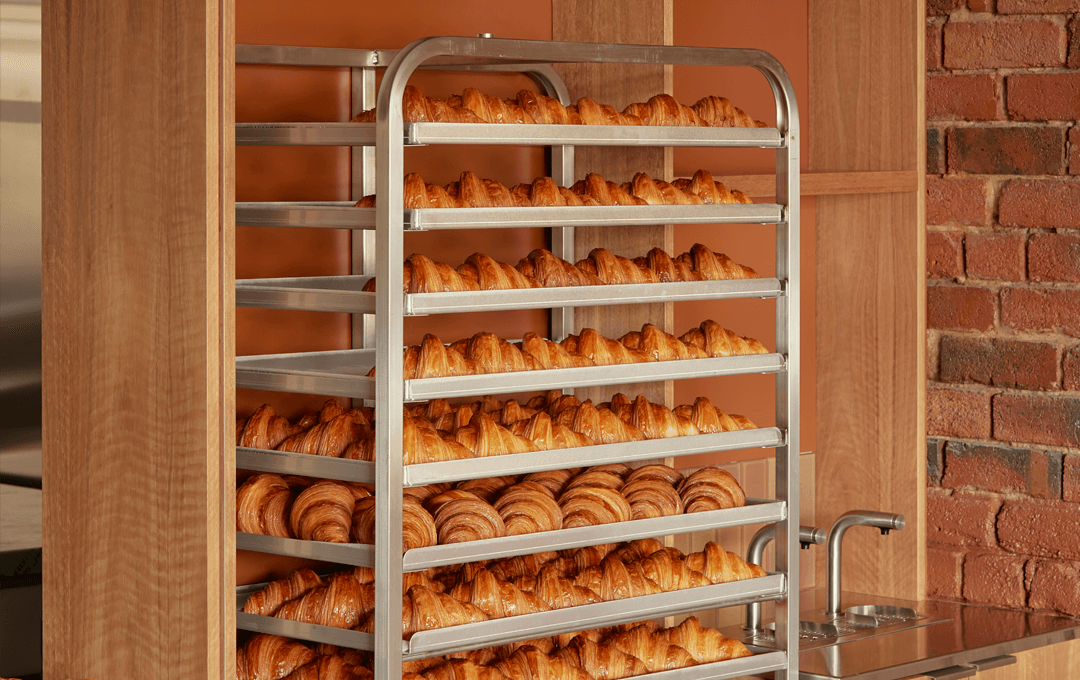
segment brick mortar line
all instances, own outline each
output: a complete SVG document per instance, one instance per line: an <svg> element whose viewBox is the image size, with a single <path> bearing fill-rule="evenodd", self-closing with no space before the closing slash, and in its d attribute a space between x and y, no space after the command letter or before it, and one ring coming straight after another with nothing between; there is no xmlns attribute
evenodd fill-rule
<svg viewBox="0 0 1080 680"><path fill-rule="evenodd" d="M1077 120L1073 119L1033 120L959 120L936 118L927 118L927 129L933 128L942 131L950 129L967 129L976 128L999 129L1062 129L1067 131L1078 124Z"/></svg>
<svg viewBox="0 0 1080 680"><path fill-rule="evenodd" d="M1068 75L1077 73L1078 69L1068 67L1067 65L1055 66L1009 67L968 69L956 68L948 68L943 65L941 69L927 69L927 75L992 75L1006 77L1016 75Z"/></svg>
<svg viewBox="0 0 1080 680"><path fill-rule="evenodd" d="M1080 338L1061 334L1049 339L1047 333L1038 333L1027 331L1013 331L1011 335L1003 336L987 336L987 332L955 329L927 329L932 330L939 334L939 338L949 335L964 338L971 338L1015 340L1029 340L1056 345L1063 349L1069 350L1080 348ZM1080 390L1060 390L1066 392L1080 392Z"/></svg>
<svg viewBox="0 0 1080 680"><path fill-rule="evenodd" d="M927 388L939 388L973 394L988 394L992 397L1001 396L1045 396L1055 399L1075 399L1080 395L1080 391L1070 390L1036 390L1008 387L1003 387L978 383L953 383L943 382L939 380L933 381L927 380ZM937 439L949 439L952 435L932 435L928 433L926 437Z"/></svg>
<svg viewBox="0 0 1080 680"><path fill-rule="evenodd" d="M946 18L946 23L969 24L1010 24L1031 23L1043 20L1048 20L1067 30L1068 19L1075 13L1067 12L1029 13L1004 14L996 12L976 12L965 7L952 10Z"/></svg>
<svg viewBox="0 0 1080 680"><path fill-rule="evenodd" d="M974 284L984 283L988 285L973 285L968 282L951 285L936 285L932 287L945 288L980 288L994 290L1018 289L1029 290L1049 291L1060 290L1080 292L1080 282L1051 282L1039 281L1001 282L979 279ZM928 281L951 281L951 279L929 279Z"/></svg>
<svg viewBox="0 0 1080 680"><path fill-rule="evenodd" d="M945 443L953 442L986 446L1007 446L1011 448L1019 448L1044 453L1059 453L1071 456L1080 454L1080 447L1060 447L1037 444L1029 444L1022 442L1008 442L1000 440L989 440L977 438L969 438L950 436L946 437L927 435L928 440L935 440ZM1080 505L1080 502L1061 501Z"/></svg>

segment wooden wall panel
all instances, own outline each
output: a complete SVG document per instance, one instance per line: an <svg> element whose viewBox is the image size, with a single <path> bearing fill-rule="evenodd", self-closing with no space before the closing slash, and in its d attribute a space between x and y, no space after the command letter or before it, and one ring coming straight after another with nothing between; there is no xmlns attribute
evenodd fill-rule
<svg viewBox="0 0 1080 680"><path fill-rule="evenodd" d="M1045 680L1049 678L1067 678L1074 677L1080 667L1080 640L1073 640L1015 654L1017 660L1015 664L982 671L977 674L978 680Z"/></svg>
<svg viewBox="0 0 1080 680"><path fill-rule="evenodd" d="M234 633L230 616L233 548L231 470L225 452L224 422L231 422L233 407L227 367L231 365L231 308L223 305L224 263L231 269L231 131L232 71L232 0L179 0L173 3L54 1L43 5L43 391L44 673L46 678L216 678L231 675Z"/></svg>
<svg viewBox="0 0 1080 680"><path fill-rule="evenodd" d="M671 45L673 33L673 1L633 0L613 3L602 0L552 0L552 40ZM624 64L571 64L557 66L567 84L572 99L587 96L620 109L631 103L644 101L658 93L672 93L672 67ZM672 152L671 148L619 147L578 147L575 152L576 177L580 179L591 171L617 182L629 181L637 171L668 180L672 179ZM582 259L595 247L602 246L619 255L634 257L643 254L655 246L672 252L673 232L670 226L579 228L575 230L575 254ZM650 322L669 332L673 332L673 309L671 303L627 306L588 307L575 309L575 326L595 328L609 337L618 337L631 330L639 330L643 323ZM618 390L631 395L642 394L655 402L670 403L673 396L671 381L656 383L580 389L575 392L582 397L602 401Z"/></svg>
<svg viewBox="0 0 1080 680"><path fill-rule="evenodd" d="M820 197L817 202L817 380L818 388L817 517L827 527L846 510L865 509L900 512L907 516L907 529L884 538L870 528L853 530L845 541L844 589L918 600L925 591L924 335L924 206L922 173L926 163L923 123L923 3L918 0L876 1L811 0L809 15L810 94L808 124L809 172L918 172L918 190L898 193Z"/></svg>

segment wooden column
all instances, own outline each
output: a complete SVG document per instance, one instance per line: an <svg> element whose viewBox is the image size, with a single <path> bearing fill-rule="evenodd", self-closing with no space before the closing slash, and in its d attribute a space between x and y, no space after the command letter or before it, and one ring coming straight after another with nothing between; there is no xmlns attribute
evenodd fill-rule
<svg viewBox="0 0 1080 680"><path fill-rule="evenodd" d="M56 0L43 4L43 383L44 677L49 678L222 678L234 674L233 561L233 453L224 431L233 429L233 310L231 297L233 260L232 113L233 61L232 0L178 0L168 3Z"/></svg>
<svg viewBox="0 0 1080 680"><path fill-rule="evenodd" d="M671 45L673 32L673 1L629 0L614 3L604 0L552 0L552 39L558 41L604 42L634 44ZM672 93L672 66L617 64L571 64L557 66L575 100L583 96L614 106L620 110L631 103L642 102L659 93ZM639 147L576 147L576 176L579 180L592 171L619 183L630 180L637 171L670 181L673 175L671 148ZM671 253L674 244L672 228L668 226L577 228L575 236L576 259L584 258L595 247L602 246L618 255L633 257L643 255L653 247L660 247ZM610 337L618 337L647 323L653 323L668 332L673 330L673 308L669 302L629 306L585 307L574 310L576 328L591 327ZM643 394L652 401L670 404L673 398L672 381L654 383L578 389L575 393L580 397L604 402L612 393L620 391L630 395Z"/></svg>
<svg viewBox="0 0 1080 680"><path fill-rule="evenodd" d="M811 0L809 7L809 98L807 130L810 173L916 171L919 181L915 192L822 196L817 199L817 518L826 527L846 510L867 509L904 513L908 528L883 538L875 529L854 529L845 538L844 590L917 600L925 593L925 351L924 62L924 7L921 0L900 0L884 3L873 0Z"/></svg>

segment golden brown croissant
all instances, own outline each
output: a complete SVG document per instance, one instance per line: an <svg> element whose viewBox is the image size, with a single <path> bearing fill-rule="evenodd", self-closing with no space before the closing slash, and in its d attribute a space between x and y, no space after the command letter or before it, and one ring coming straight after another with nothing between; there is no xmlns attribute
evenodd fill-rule
<svg viewBox="0 0 1080 680"><path fill-rule="evenodd" d="M712 405L706 397L698 397L693 405L682 405L673 410L675 414L688 419L703 433L713 433L757 428L754 424L744 416L736 415L727 415Z"/></svg>
<svg viewBox="0 0 1080 680"><path fill-rule="evenodd" d="M373 674L368 668L351 664L338 656L322 656L295 670L283 678L283 680L357 680L373 678Z"/></svg>
<svg viewBox="0 0 1080 680"><path fill-rule="evenodd" d="M726 98L710 95L696 102L691 108L707 125L715 127L768 127L765 123L753 120L750 116L730 103Z"/></svg>
<svg viewBox="0 0 1080 680"><path fill-rule="evenodd" d="M480 253L474 253L465 262L457 268L457 272L465 279L475 283L479 290L498 290L535 288L542 287L540 283L530 278L508 264L497 262L488 256Z"/></svg>
<svg viewBox="0 0 1080 680"><path fill-rule="evenodd" d="M678 259L674 259L663 250L659 248L653 248L643 257L633 259L634 263L641 267L654 271L659 282L680 282L705 280L705 276L700 272L696 271L692 266Z"/></svg>
<svg viewBox="0 0 1080 680"><path fill-rule="evenodd" d="M599 285L605 283L599 277L556 256L548 250L542 249L537 249L532 251L518 263L517 270L526 276L541 283L544 287L556 287L594 285Z"/></svg>
<svg viewBox="0 0 1080 680"><path fill-rule="evenodd" d="M596 680L617 680L644 674L649 671L640 660L610 645L596 643L583 636L577 636L566 646L556 654L572 665L585 671Z"/></svg>
<svg viewBox="0 0 1080 680"><path fill-rule="evenodd" d="M489 570L482 568L477 570L471 580L457 585L449 592L450 596L464 603L470 603L482 611L490 618L499 618L516 616L550 610L549 606L534 594L526 592L511 583L497 579Z"/></svg>
<svg viewBox="0 0 1080 680"><path fill-rule="evenodd" d="M632 471L627 477L625 481L627 485L640 480L654 479L661 480L674 487L683 480L683 476L679 471L668 465L653 464L643 466Z"/></svg>
<svg viewBox="0 0 1080 680"><path fill-rule="evenodd" d="M538 124L582 124L581 118L577 111L563 105L557 100L529 90L522 90L517 93L516 103Z"/></svg>
<svg viewBox="0 0 1080 680"><path fill-rule="evenodd" d="M622 113L636 116L642 119L643 125L689 126L704 127L710 125L701 119L693 108L683 105L670 95L666 94L659 94L650 98L647 102L631 104Z"/></svg>
<svg viewBox="0 0 1080 680"><path fill-rule="evenodd" d="M404 418L403 423L403 461L405 465L429 462L439 462L449 460L457 460L475 457L472 450L451 439L445 439L435 430L420 426L420 419Z"/></svg>
<svg viewBox="0 0 1080 680"><path fill-rule="evenodd" d="M714 180L710 172L706 170L697 170L692 178L678 178L671 183L675 188L699 199L702 203L711 205L732 204L753 204L752 200L741 191L730 191L722 182Z"/></svg>
<svg viewBox="0 0 1080 680"><path fill-rule="evenodd" d="M514 475L507 476L480 478L463 481L457 484L456 488L460 490L465 490L471 493L489 503L494 503L497 498L508 488L517 483L518 477Z"/></svg>
<svg viewBox="0 0 1080 680"><path fill-rule="evenodd" d="M568 470L558 470L544 471L530 474L525 477L523 481L530 482L534 482L548 489L556 499L561 494L569 480L578 472L577 468Z"/></svg>
<svg viewBox="0 0 1080 680"><path fill-rule="evenodd" d="M640 479L626 484L621 490L631 509L631 516L633 520L676 515L683 513L683 504L679 495L668 482L658 479Z"/></svg>
<svg viewBox="0 0 1080 680"><path fill-rule="evenodd" d="M498 512L489 504L474 496L470 498L456 498L441 505L434 515L434 520L440 544L446 544L494 538L506 535L506 526Z"/></svg>
<svg viewBox="0 0 1080 680"><path fill-rule="evenodd" d="M445 101L424 96L418 88L410 85L405 88L402 101L402 113L404 122L439 122L462 123L480 123L485 122L477 117L472 111L451 105ZM357 123L372 123L376 120L374 108L363 112L354 117L350 122Z"/></svg>
<svg viewBox="0 0 1080 680"><path fill-rule="evenodd" d="M658 593L662 592L660 586L645 575L640 565L633 563L624 563L613 556L608 556L597 566L589 567L583 570L574 578L574 582L597 593L603 601L609 601Z"/></svg>
<svg viewBox="0 0 1080 680"><path fill-rule="evenodd" d="M623 443L631 441L640 441L645 439L644 435L635 428L629 425L608 409L597 408L589 400L577 406L573 406L560 410L552 421L564 425L577 432L600 444Z"/></svg>
<svg viewBox="0 0 1080 680"><path fill-rule="evenodd" d="M540 362L530 354L522 351L519 347L490 333L477 333L473 337L452 344L450 348L455 349L465 356L473 368L473 374L483 374L539 370L543 368Z"/></svg>
<svg viewBox="0 0 1080 680"><path fill-rule="evenodd" d="M576 488L584 486L589 487L598 487L612 489L618 491L623 487L624 483L623 478L614 472L591 468L574 477L566 486L564 492Z"/></svg>
<svg viewBox="0 0 1080 680"><path fill-rule="evenodd" d="M610 637L608 642L616 648L641 660L650 672L656 672L675 669L695 665L695 660L686 650L681 647L671 644L651 631L648 626L637 626L626 632L618 633Z"/></svg>
<svg viewBox="0 0 1080 680"><path fill-rule="evenodd" d="M601 283L612 285L654 283L659 282L656 273L649 269L643 268L630 259L618 256L603 248L594 248L587 258L577 262L574 266L586 274L596 277Z"/></svg>
<svg viewBox="0 0 1080 680"><path fill-rule="evenodd" d="M461 96L463 108L473 112L478 118L486 123L495 124L535 124L536 120L515 102L501 100L495 97L485 95L473 88L466 88Z"/></svg>
<svg viewBox="0 0 1080 680"><path fill-rule="evenodd" d="M275 474L260 474L249 478L236 492L237 531L288 538L293 537L285 520L293 502L294 495L285 480Z"/></svg>
<svg viewBox="0 0 1080 680"><path fill-rule="evenodd" d="M336 457L340 457L351 444L374 437L374 432L370 422L365 419L358 420L358 412L344 412L327 421L321 422L307 430L290 436L279 445L278 450L299 453Z"/></svg>
<svg viewBox="0 0 1080 680"><path fill-rule="evenodd" d="M695 244L690 251L679 256L679 261L693 268L694 271L699 272L706 280L719 280L757 278L757 274L753 269L740 265L727 256L721 253L716 253L701 244Z"/></svg>
<svg viewBox="0 0 1080 680"><path fill-rule="evenodd" d="M575 352L570 352L561 344L542 338L533 332L529 332L524 335L521 345L522 350L535 358L543 369L569 368L591 366L596 365L591 359Z"/></svg>
<svg viewBox="0 0 1080 680"><path fill-rule="evenodd" d="M608 554L626 563L634 562L650 555L658 551L669 551L677 555L681 558L682 554L677 549L666 547L658 538L646 538L632 541L622 544Z"/></svg>
<svg viewBox="0 0 1080 680"><path fill-rule="evenodd" d="M628 205L648 205L644 199L631 195L620 185L607 180L595 173L588 173L584 180L580 180L569 188L572 192L582 196L586 196L594 200L597 204L605 206Z"/></svg>
<svg viewBox="0 0 1080 680"><path fill-rule="evenodd" d="M590 675L583 670L572 665L563 658L556 656L549 656L537 648L529 646L524 646L519 648L510 656L495 663L492 668L497 669L510 680L591 680Z"/></svg>
<svg viewBox="0 0 1080 680"><path fill-rule="evenodd" d="M759 566L747 562L733 553L727 551L717 543L709 541L705 546L703 550L687 556L685 562L686 566L701 573L714 584L765 576L766 572Z"/></svg>
<svg viewBox="0 0 1080 680"><path fill-rule="evenodd" d="M493 505L504 521L507 535L519 535L544 531L554 531L562 528L562 512L551 491L535 482L521 482L506 489Z"/></svg>
<svg viewBox="0 0 1080 680"><path fill-rule="evenodd" d="M616 489L583 486L564 491L558 501L563 513L563 528L570 528L603 524L630 520L631 514L629 503Z"/></svg>
<svg viewBox="0 0 1080 680"><path fill-rule="evenodd" d="M437 541L437 530L431 514L413 497L403 496L402 552L412 549L436 545ZM354 507L351 535L354 543L375 544L375 508L374 497L359 500Z"/></svg>
<svg viewBox="0 0 1080 680"><path fill-rule="evenodd" d="M237 446L244 447L267 449L275 449L289 437L303 429L300 425L294 426L285 418L276 414L272 406L265 404L257 409L245 422L241 428L238 421L237 434Z"/></svg>
<svg viewBox="0 0 1080 680"><path fill-rule="evenodd" d="M533 593L548 605L552 609L559 609L602 601L599 594L587 588L577 585L572 580L562 576L557 565L549 565L542 566L535 576L525 575L519 577L518 583L522 590Z"/></svg>
<svg viewBox="0 0 1080 680"><path fill-rule="evenodd" d="M570 335L560 343L570 353L576 352L586 357L596 365L607 365L650 362L654 360L652 356L641 350L629 348L618 341L603 336L593 329L584 327L579 335Z"/></svg>
<svg viewBox="0 0 1080 680"><path fill-rule="evenodd" d="M697 470L679 484L678 490L687 513L746 506L745 494L735 478L729 472L712 466Z"/></svg>
<svg viewBox="0 0 1080 680"><path fill-rule="evenodd" d="M403 598L403 634L406 639L416 632L483 621L488 619L487 615L473 604L460 601L446 594L436 592L421 585L413 585Z"/></svg>
<svg viewBox="0 0 1080 680"><path fill-rule="evenodd" d="M689 568L681 557L677 556L676 551L666 550L660 550L633 562L641 568L644 575L655 583L665 592L689 588L705 586L711 583L709 579L699 572Z"/></svg>
<svg viewBox="0 0 1080 680"><path fill-rule="evenodd" d="M242 609L244 613L272 616L284 603L297 599L313 589L323 585L323 580L310 569L303 568L296 571L287 578L270 582L261 591L254 593L248 597Z"/></svg>
<svg viewBox="0 0 1080 680"><path fill-rule="evenodd" d="M375 590L373 584L361 584L352 572L339 572L332 575L326 584L312 589L299 598L285 603L274 613L274 617L319 625L350 629L356 626L364 616L370 613L374 607Z"/></svg>
<svg viewBox="0 0 1080 680"><path fill-rule="evenodd" d="M544 564L558 558L558 553L554 551L543 552L506 558L490 563L487 567L492 574L503 580L512 581L522 576L537 574Z"/></svg>
<svg viewBox="0 0 1080 680"><path fill-rule="evenodd" d="M355 501L353 490L345 483L332 480L320 480L303 490L293 503L289 516L290 527L294 536L302 540L310 540L337 543L348 543Z"/></svg>
<svg viewBox="0 0 1080 680"><path fill-rule="evenodd" d="M468 426L459 428L453 435L456 441L479 457L530 452L540 450L531 440L515 435L509 430L497 424L487 413L475 413Z"/></svg>
<svg viewBox="0 0 1080 680"><path fill-rule="evenodd" d="M633 195L640 198L650 205L699 205L704 204L704 200L695 194L685 190L677 185L668 183L662 180L653 179L647 173L637 173L630 182L623 185L624 190Z"/></svg>
<svg viewBox="0 0 1080 680"><path fill-rule="evenodd" d="M593 125L643 125L643 121L637 115L620 113L612 106L600 104L589 98L580 98L575 105L580 116L582 124Z"/></svg>
<svg viewBox="0 0 1080 680"><path fill-rule="evenodd" d="M659 636L670 643L683 648L700 664L716 662L736 658L751 656L751 652L740 641L726 637L716 630L702 626L696 617L692 616L685 620L678 626L659 631Z"/></svg>
<svg viewBox="0 0 1080 680"><path fill-rule="evenodd" d="M758 340L743 337L723 328L713 320L706 320L698 328L692 329L679 338L683 342L697 347L704 350L711 357L717 357L768 353L766 349Z"/></svg>
<svg viewBox="0 0 1080 680"><path fill-rule="evenodd" d="M403 271L403 290L407 293L459 292L463 291L480 290L476 281L462 275L455 269L445 264L434 261L418 253L413 253L405 260ZM375 291L375 279L371 279L364 287L365 291Z"/></svg>
<svg viewBox="0 0 1080 680"><path fill-rule="evenodd" d="M637 350L647 355L649 361L665 361L683 359L705 358L707 354L702 349L683 342L678 338L661 330L652 324L644 324L641 331L628 333L620 338L620 342L632 350Z"/></svg>
<svg viewBox="0 0 1080 680"><path fill-rule="evenodd" d="M630 405L611 410L615 412L619 417L642 433L646 439L652 439L693 435L701 433L691 420L681 416L662 405L649 402L644 396L639 395Z"/></svg>
<svg viewBox="0 0 1080 680"><path fill-rule="evenodd" d="M509 427L515 423L522 421L527 421L536 415L537 411L520 405L516 400L509 400L499 408L488 412L494 420L505 427Z"/></svg>
<svg viewBox="0 0 1080 680"><path fill-rule="evenodd" d="M469 659L449 659L424 671L422 675L423 680L506 680L506 676L496 668L481 665Z"/></svg>
<svg viewBox="0 0 1080 680"><path fill-rule="evenodd" d="M268 678L279 679L317 658L315 651L300 643L274 635L259 634L237 649L236 680L262 680Z"/></svg>

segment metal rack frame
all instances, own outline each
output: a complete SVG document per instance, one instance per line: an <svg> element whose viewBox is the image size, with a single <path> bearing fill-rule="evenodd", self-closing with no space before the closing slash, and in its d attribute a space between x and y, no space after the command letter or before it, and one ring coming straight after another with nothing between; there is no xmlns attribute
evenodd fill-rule
<svg viewBox="0 0 1080 680"><path fill-rule="evenodd" d="M759 50L549 42L439 36L418 40L399 51L253 46L237 46L237 63L317 65L352 69L354 114L375 100L374 68L387 67L376 102L376 124L262 123L237 124L237 144L353 145L353 200L374 192L380 197L375 209L360 209L343 202L237 204L237 224L354 229L354 277L237 281L238 305L353 312L357 350L237 358L237 386L374 399L377 406L375 464L250 449L237 450L238 467L375 482L376 545L321 547L308 542L238 534L238 544L269 552L321 555L343 563L369 563L375 570L375 635L239 614L238 627L374 650L376 678L398 677L400 661L573 630L761 600L776 600L777 652L663 673L663 680L719 679L775 670L777 678L798 678L799 229L799 155L798 114L791 82L777 59ZM776 501L753 502L744 508L595 527L463 544L401 552L401 490L405 486L567 466L564 452L509 456L406 466L402 462L402 402L438 397L753 372L776 374L776 428L578 449L589 462L639 460L667 453L755 446L776 447ZM761 578L418 633L405 643L400 638L402 572L437 564L605 542L615 527L620 535L648 536L776 520L776 574ZM603 286L445 296L435 294L403 295L390 284L371 294L359 291L372 273L386 283L403 279L403 234L408 230L550 225L553 253L573 262L573 225L681 224L723 222L776 224L776 279L690 285ZM759 297L776 299L776 354L421 380L402 380L403 316L526 306L552 308L552 338L563 338L573 326L573 306L727 297ZM777 204L746 206L655 206L602 208L403 210L403 147L418 144L528 144L552 146L552 177L563 187L573 182L573 145L741 146L776 149ZM762 129L404 123L401 97L410 74L421 68L525 72L550 96L572 103L553 63L625 63L756 67L768 80L776 102L777 127ZM251 591L238 588L238 604ZM374 364L375 378L364 377Z"/></svg>

